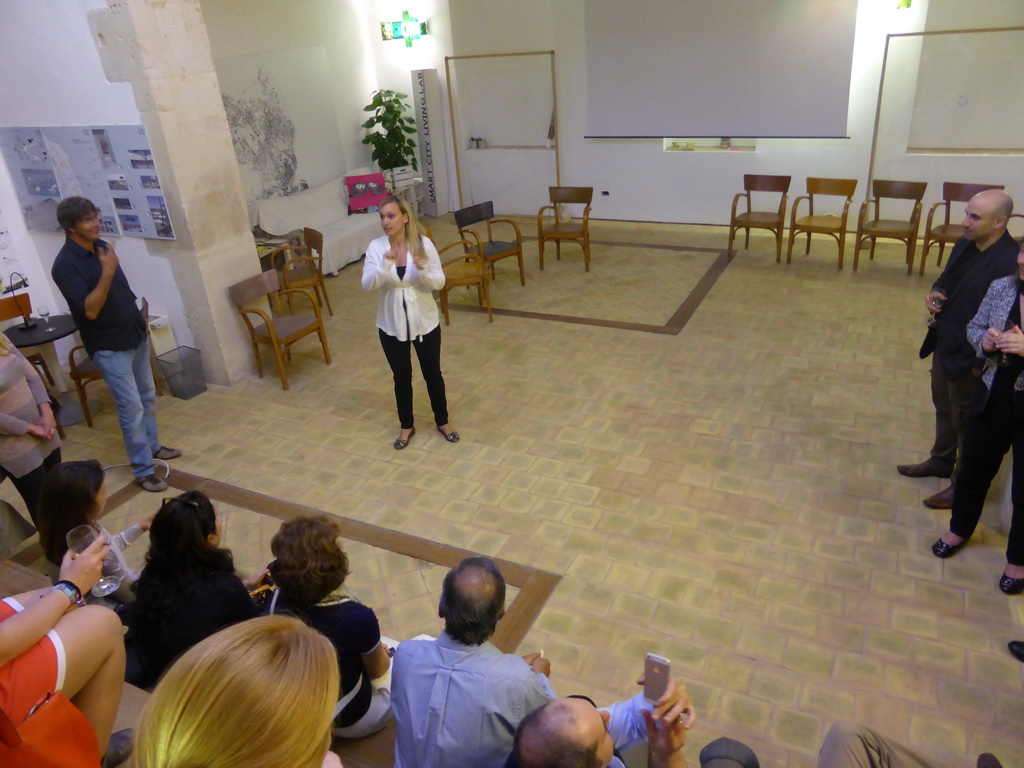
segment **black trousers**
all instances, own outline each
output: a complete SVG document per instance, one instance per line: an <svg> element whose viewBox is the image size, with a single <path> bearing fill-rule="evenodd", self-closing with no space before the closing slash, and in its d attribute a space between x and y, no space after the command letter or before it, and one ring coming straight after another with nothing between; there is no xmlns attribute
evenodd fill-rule
<svg viewBox="0 0 1024 768"><path fill-rule="evenodd" d="M441 330L439 326L424 336L421 340L401 341L378 329L381 345L393 374L395 396L401 429L410 429L414 426L412 372L410 345L415 349L430 401L436 425L441 426L449 422L446 399L445 386L440 365Z"/></svg>
<svg viewBox="0 0 1024 768"><path fill-rule="evenodd" d="M1014 401L1022 395L993 391L982 413L974 417L970 422L965 435L959 478L954 488L954 498L950 526L951 532L965 539L970 538L979 522L988 490L1000 467L1004 455L1013 448L1012 493L1013 512L1006 554L1007 564L1024 566L1024 412L1020 412L1021 406L1015 408Z"/></svg>
<svg viewBox="0 0 1024 768"><path fill-rule="evenodd" d="M2 467L0 467L0 482L7 478L11 479L12 483L21 496L31 517L33 524L38 530L37 507L42 485L46 475L50 468L61 462L61 452L59 446L45 458L42 465L19 478L15 478Z"/></svg>

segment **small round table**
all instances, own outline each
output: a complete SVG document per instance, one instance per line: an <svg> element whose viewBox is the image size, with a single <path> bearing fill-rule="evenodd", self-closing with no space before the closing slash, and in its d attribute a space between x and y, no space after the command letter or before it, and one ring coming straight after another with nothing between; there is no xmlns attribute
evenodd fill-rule
<svg viewBox="0 0 1024 768"><path fill-rule="evenodd" d="M4 333L13 344L19 349L47 344L70 335L77 330L77 325L70 314L61 314L63 315L52 316L45 320L41 318L29 318L36 326L25 330L20 323L5 329ZM55 330L47 332L48 327Z"/></svg>

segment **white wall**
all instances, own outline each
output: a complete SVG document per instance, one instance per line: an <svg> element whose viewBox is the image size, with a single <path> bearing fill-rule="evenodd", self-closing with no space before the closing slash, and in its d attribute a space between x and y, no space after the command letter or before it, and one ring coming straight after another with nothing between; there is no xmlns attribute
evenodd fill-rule
<svg viewBox="0 0 1024 768"><path fill-rule="evenodd" d="M514 4L491 0L449 0L452 15L453 47L458 54L554 49L556 54L563 185L595 186L594 216L601 218L726 224L732 196L741 189L744 172L793 175L792 197L802 193L806 175L859 178L858 201L865 197L878 84L886 33L923 31L932 5L943 29L951 21L969 21L969 27L1004 26L1023 23L1024 3L1007 0L990 4L940 0L915 0L911 9L897 9L895 3L862 0L859 6L850 100L849 140L759 140L756 153L665 153L659 140L585 140L586 82L583 18L584 0L526 0ZM1003 182L1024 208L1024 159L1019 157L907 155L906 150L914 88L914 79L896 78L892 81L880 135L875 177L929 181L928 202L938 198L943 180ZM535 191L539 202L546 196L543 186ZM912 56L905 66L917 69ZM610 191L610 197L600 197L600 190Z"/></svg>
<svg viewBox="0 0 1024 768"><path fill-rule="evenodd" d="M0 126L92 125L140 124L141 119L130 84L107 82L88 23L88 12L107 8L104 0L34 0L30 3L0 0L0 16L4 20L0 62L0 117ZM144 240L136 238L120 238L117 250L123 269L136 295L148 297L152 313L169 314L178 345L193 345L193 336L186 322L184 306L168 261L188 245L182 242ZM26 231L7 166L0 162L0 204L19 258L28 273L33 304L47 304L55 310L65 311L66 305L49 277L50 268L65 238L61 235ZM71 342L57 342L62 351L69 347Z"/></svg>
<svg viewBox="0 0 1024 768"><path fill-rule="evenodd" d="M360 143L363 134L360 124L365 118L360 110L369 100L369 93L376 88L377 77L365 25L365 3L361 0L305 0L285 3L278 0L200 0L214 59L322 46L326 49L333 90L324 96L332 100L336 114L345 170L365 165L369 157L368 148ZM325 179L309 179L311 185L322 183Z"/></svg>

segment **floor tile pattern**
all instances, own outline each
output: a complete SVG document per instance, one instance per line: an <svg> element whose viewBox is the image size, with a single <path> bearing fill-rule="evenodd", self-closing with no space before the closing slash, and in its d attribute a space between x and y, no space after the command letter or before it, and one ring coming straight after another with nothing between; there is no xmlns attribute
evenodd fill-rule
<svg viewBox="0 0 1024 768"><path fill-rule="evenodd" d="M834 719L854 718L939 755L936 765L968 766L980 751L993 751L1012 766L1024 751L1024 667L1004 650L1008 639L1024 639L1024 599L997 592L1006 534L997 516L986 515L972 544L948 562L935 559L927 548L946 527L947 518L920 505L942 482L900 478L893 465L925 457L933 430L926 363L916 358L926 319L921 300L937 271L908 278L898 245L881 245L856 273L836 270L835 244L823 238L788 265L775 263L772 237L754 234L749 249L739 251L679 335L634 333L613 328L458 312L444 332L443 359L453 423L464 439L449 445L432 430L422 381L415 386L420 431L404 452L391 449L397 430L390 376L374 332L375 298L360 291L358 263L328 281L336 314L327 324L334 363L325 367L315 341L296 345L287 393L271 375L185 401L162 398L159 407L162 439L186 452L174 467L360 521L526 564L564 576L519 650L543 649L552 662L554 688L610 700L631 695L646 651L665 654L689 686L701 716L685 752L693 765L702 745L724 733L751 743L765 766L811 767L821 739ZM595 240L637 243L636 247L596 247L589 275L571 245L541 273L536 267L536 243L527 242L527 287L504 264L495 287L496 305L663 325L714 258L715 252L644 250L644 243L725 250L725 228L595 221ZM358 552L368 565L358 587L367 600L408 606L415 626L435 607L431 579L373 552ZM120 438L108 398L94 430L79 425L68 431L67 457L124 461ZM259 521L259 533L228 532L243 566L263 561L268 533ZM451 218L430 222L438 243L454 240ZM387 587L370 584L379 572Z"/></svg>

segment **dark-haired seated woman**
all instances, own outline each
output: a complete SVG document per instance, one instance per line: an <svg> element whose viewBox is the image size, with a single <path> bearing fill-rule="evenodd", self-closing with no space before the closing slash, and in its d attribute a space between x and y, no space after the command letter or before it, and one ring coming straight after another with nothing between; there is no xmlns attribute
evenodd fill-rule
<svg viewBox="0 0 1024 768"><path fill-rule="evenodd" d="M338 540L339 530L335 521L325 515L295 519L284 523L270 544L275 559L270 566L270 572L278 588L266 609L271 613L294 613L327 637L336 648L341 679L341 696L334 718L334 735L346 738L360 738L381 729L391 719L390 696L390 655L382 641L378 621L372 609L349 598L342 587L350 569L348 559Z"/></svg>
<svg viewBox="0 0 1024 768"><path fill-rule="evenodd" d="M86 594L86 602L114 607L131 602L134 598L130 588L139 575L126 564L123 552L147 530L149 525L146 521L131 526L113 536L99 521L104 512L107 497L104 470L99 461L94 460L60 462L48 471L42 484L37 510L40 543L49 566L48 574L55 583L58 571L67 550L66 536L73 529L81 525L92 524L110 543L110 554L120 565L125 573L119 587L105 599Z"/></svg>
<svg viewBox="0 0 1024 768"><path fill-rule="evenodd" d="M231 551L220 548L221 527L209 498L196 490L163 501L150 526L150 544L143 571L132 588L137 596L124 617L129 629L126 639L127 659L126 681L141 687L152 686L171 662L183 652L223 627L254 617L257 613L245 585L235 573Z"/></svg>

